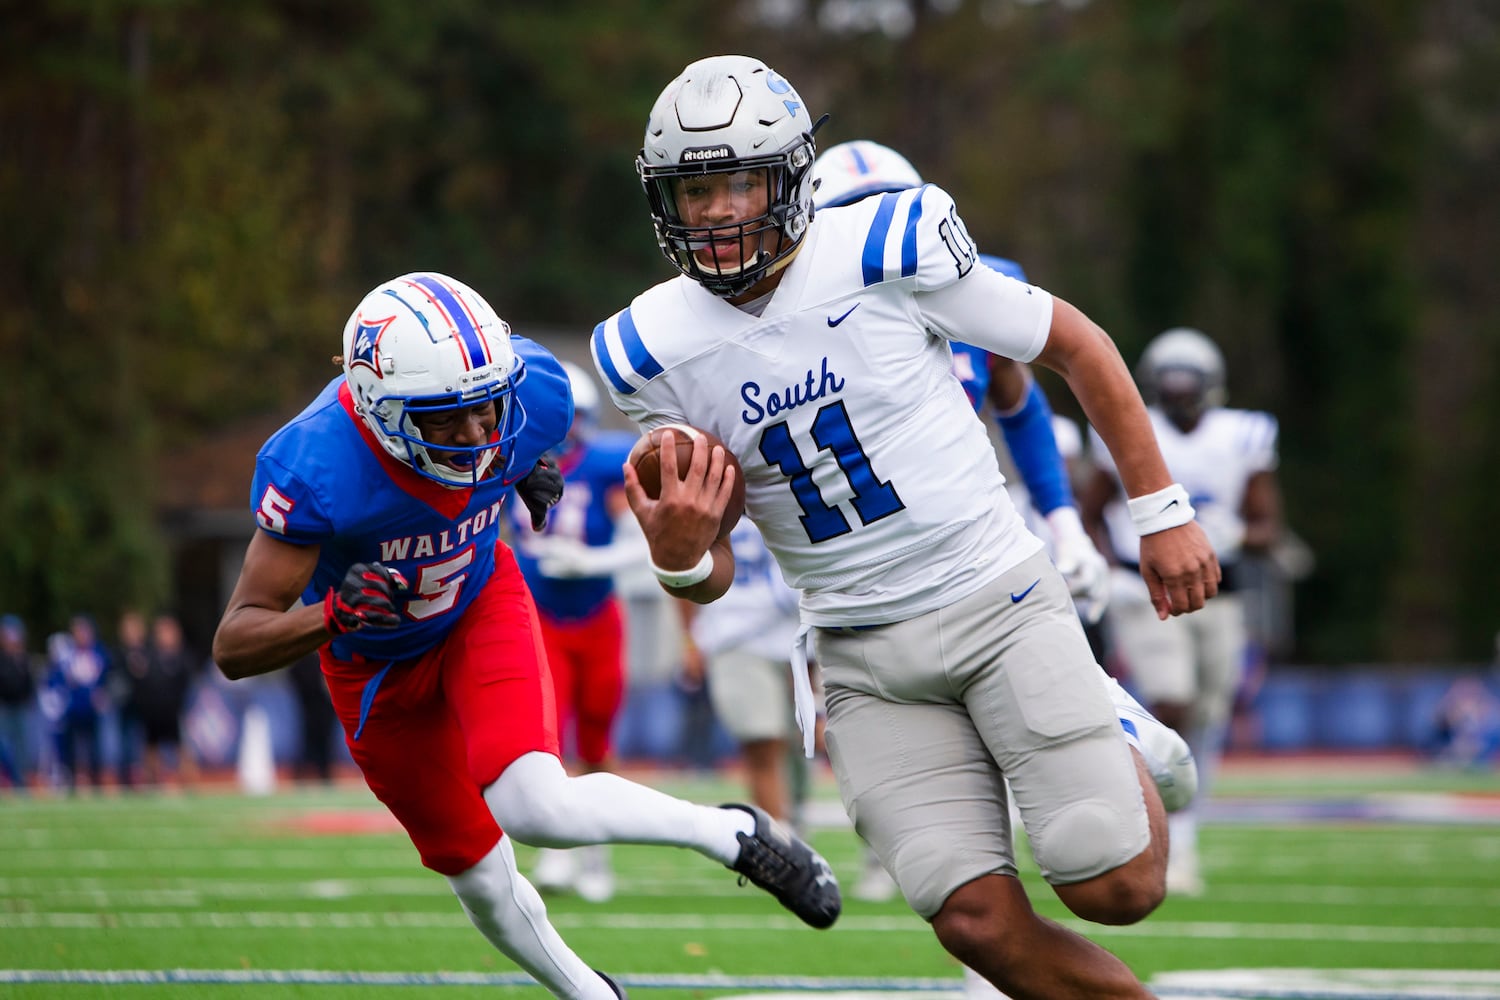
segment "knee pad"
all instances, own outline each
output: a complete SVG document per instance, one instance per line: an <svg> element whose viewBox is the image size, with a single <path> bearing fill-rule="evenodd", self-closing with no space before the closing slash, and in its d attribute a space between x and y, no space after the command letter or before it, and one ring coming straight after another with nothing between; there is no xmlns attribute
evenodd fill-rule
<svg viewBox="0 0 1500 1000"><path fill-rule="evenodd" d="M1120 866L1141 852L1149 841L1149 830L1144 843L1134 824L1106 803L1098 801L1085 801L1073 805L1054 815L1046 826L1032 835L1033 853L1044 877L1050 884L1067 884L1085 881Z"/></svg>

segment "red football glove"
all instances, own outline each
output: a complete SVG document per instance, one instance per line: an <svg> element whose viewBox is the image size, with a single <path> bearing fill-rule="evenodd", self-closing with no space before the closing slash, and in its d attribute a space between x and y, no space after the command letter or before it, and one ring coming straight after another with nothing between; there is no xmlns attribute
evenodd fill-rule
<svg viewBox="0 0 1500 1000"><path fill-rule="evenodd" d="M389 628L401 624L402 618L397 606L397 595L409 588L403 574L380 563L355 563L347 572L339 588L330 588L323 603L325 629L336 636L366 627Z"/></svg>

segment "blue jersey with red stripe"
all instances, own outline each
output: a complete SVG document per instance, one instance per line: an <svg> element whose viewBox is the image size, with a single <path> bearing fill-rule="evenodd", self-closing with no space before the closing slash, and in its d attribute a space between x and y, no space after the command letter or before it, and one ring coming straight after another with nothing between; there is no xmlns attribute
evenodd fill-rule
<svg viewBox="0 0 1500 1000"><path fill-rule="evenodd" d="M528 473L540 456L563 440L572 418L572 397L564 369L548 351L525 338L512 337L512 346L527 367L516 393L525 417L506 479L497 474L470 488L448 488L423 477L387 454L355 410L343 375L333 379L306 409L274 434L258 453L250 503L260 529L289 543L320 546L318 563L302 599L308 604L321 602L329 588L338 586L353 563L379 561L401 572L412 588L401 602L403 624L390 629L367 629L334 638L333 655L346 660L354 652L373 659L399 660L417 656L442 640L493 573L502 506L516 479Z"/></svg>
<svg viewBox="0 0 1500 1000"><path fill-rule="evenodd" d="M615 528L605 499L612 489L623 488L623 466L637 438L629 432L603 430L560 456L557 461L565 482L564 496L550 512L542 534L569 539L590 546L606 546L614 539ZM512 505L516 558L540 611L555 620L576 621L589 617L614 591L612 575L565 578L548 577L540 571L536 553L526 542L536 534L531 531L529 515L522 507Z"/></svg>

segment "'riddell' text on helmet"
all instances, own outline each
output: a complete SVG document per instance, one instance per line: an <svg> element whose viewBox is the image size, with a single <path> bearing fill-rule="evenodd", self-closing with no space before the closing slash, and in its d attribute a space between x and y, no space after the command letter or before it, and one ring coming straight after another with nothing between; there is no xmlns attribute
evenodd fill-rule
<svg viewBox="0 0 1500 1000"><path fill-rule="evenodd" d="M727 298L741 294L792 257L812 218L813 119L791 84L757 59L726 54L693 62L663 91L652 109L637 167L649 203L660 249L675 268L713 293ZM691 197L705 197L718 183L735 192L764 192L763 205L732 218L698 214L686 207Z"/></svg>
<svg viewBox="0 0 1500 1000"><path fill-rule="evenodd" d="M416 272L385 282L367 294L349 318L344 331L343 369L358 413L386 451L424 477L453 488L473 486L491 474L510 480L514 446L526 419L515 390L524 377L524 364L511 347L509 327L477 292L453 278L433 272ZM446 445L436 450L425 440L414 416L471 408L493 401L497 426L489 441L473 447Z"/></svg>

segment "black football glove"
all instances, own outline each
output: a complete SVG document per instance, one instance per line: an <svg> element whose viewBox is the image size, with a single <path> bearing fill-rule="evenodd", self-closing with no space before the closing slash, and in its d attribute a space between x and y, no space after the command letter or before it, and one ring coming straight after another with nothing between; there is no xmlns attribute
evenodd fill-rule
<svg viewBox="0 0 1500 1000"><path fill-rule="evenodd" d="M515 489L531 515L531 525L534 531L540 531L544 528L548 510L561 500L564 490L564 480L557 468L543 459L538 461L535 467L515 484Z"/></svg>
<svg viewBox="0 0 1500 1000"><path fill-rule="evenodd" d="M408 589L407 581L401 573L378 562L370 563L357 563L350 567L339 587L329 589L324 602L324 625L330 633L337 635L367 627L388 628L401 624L402 619L397 607L397 594Z"/></svg>

